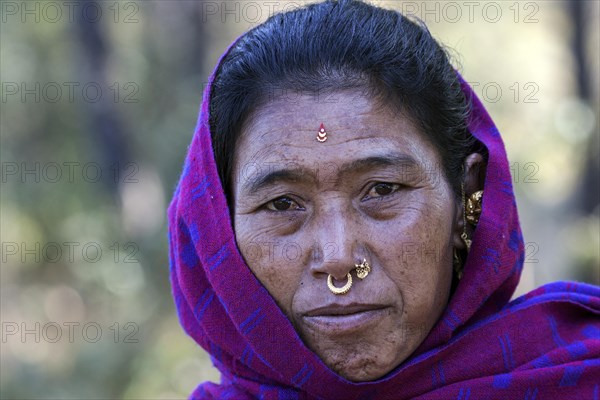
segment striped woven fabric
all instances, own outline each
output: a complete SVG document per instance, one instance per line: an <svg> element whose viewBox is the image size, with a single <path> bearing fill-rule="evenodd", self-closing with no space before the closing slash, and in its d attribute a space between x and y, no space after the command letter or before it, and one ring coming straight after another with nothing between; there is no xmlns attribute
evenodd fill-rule
<svg viewBox="0 0 600 400"><path fill-rule="evenodd" d="M222 375L221 384L202 382L190 396L194 399L456 399L600 399L600 288L591 285L572 282L557 282L543 286L510 302L523 267L524 247L506 153L500 134L486 111L469 86L463 81L463 92L473 101L469 129L489 150L483 211L473 237L473 245L465 265L464 275L440 319L414 354L384 378L377 381L357 383L349 382L327 368L319 358L304 345L292 325L245 263L237 248L228 208L214 160L208 121L210 83L205 91L198 122L179 182L168 211L172 291L180 321L187 334L208 352Z"/></svg>

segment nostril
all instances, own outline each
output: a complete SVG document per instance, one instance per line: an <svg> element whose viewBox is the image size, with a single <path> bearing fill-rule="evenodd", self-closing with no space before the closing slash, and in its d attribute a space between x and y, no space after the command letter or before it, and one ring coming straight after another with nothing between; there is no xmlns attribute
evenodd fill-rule
<svg viewBox="0 0 600 400"><path fill-rule="evenodd" d="M311 269L312 274L315 278L322 279L323 277L327 278L329 275L333 279L337 281L343 281L347 280L347 274L351 272L354 268L354 264L349 261L345 262L341 262L338 260L334 261L326 262L320 262L314 263Z"/></svg>
<svg viewBox="0 0 600 400"><path fill-rule="evenodd" d="M344 284L348 279L347 274L351 272L355 267L356 262L358 258L358 253L364 253L363 249L354 236L347 234L348 230L341 226L339 222L331 222L327 230L322 230L315 233L315 241L312 247L312 264L310 268L313 277L317 279L332 277L336 284Z"/></svg>
<svg viewBox="0 0 600 400"><path fill-rule="evenodd" d="M338 284L342 285L345 284L348 279L347 275L349 272L346 273L342 275L336 274L331 274L332 278L334 284L338 285Z"/></svg>

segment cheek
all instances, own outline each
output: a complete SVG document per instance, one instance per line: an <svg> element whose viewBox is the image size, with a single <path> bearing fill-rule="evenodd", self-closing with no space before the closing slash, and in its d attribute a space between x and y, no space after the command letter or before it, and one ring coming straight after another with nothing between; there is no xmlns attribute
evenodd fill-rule
<svg viewBox="0 0 600 400"><path fill-rule="evenodd" d="M381 264L391 266L386 272L401 293L405 303L404 317L407 322L430 328L442 312L447 302L452 276L452 223L453 216L451 207L445 205L443 199L429 199L425 201L414 201L411 213L405 213L402 219L387 229L383 240L378 242L379 253L386 260Z"/></svg>
<svg viewBox="0 0 600 400"><path fill-rule="evenodd" d="M275 238L265 230L256 230L256 224L240 222L236 222L235 232L237 244L244 259L250 269L256 277L269 292L279 306L289 318L291 314L291 306L293 297L298 286L302 271L300 260L301 256L300 246L296 243Z"/></svg>

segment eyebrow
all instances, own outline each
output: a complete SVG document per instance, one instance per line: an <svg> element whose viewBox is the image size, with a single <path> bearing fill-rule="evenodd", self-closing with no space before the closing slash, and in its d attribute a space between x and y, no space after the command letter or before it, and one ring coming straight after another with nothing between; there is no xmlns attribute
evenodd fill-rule
<svg viewBox="0 0 600 400"><path fill-rule="evenodd" d="M291 169L281 169L259 174L247 180L243 186L243 191L250 195L254 194L265 187L271 186L279 182L297 183L299 181L307 181L311 176L310 180L314 180L314 175L311 171L304 168L295 168Z"/></svg>
<svg viewBox="0 0 600 400"><path fill-rule="evenodd" d="M356 160L343 164L339 171L343 174L348 171L358 171L392 166L393 167L416 167L419 165L413 157L407 154L395 152L390 152L380 155L372 156Z"/></svg>
<svg viewBox="0 0 600 400"><path fill-rule="evenodd" d="M279 182L285 182L294 183L312 181L316 180L314 172L306 168L282 168L284 169L272 170L264 173L260 173L245 182L241 190L249 195L252 195L264 188L275 184ZM352 172L357 172L385 167L413 168L420 166L412 156L403 153L393 152L388 153L367 157L342 164L341 168L337 172L339 176Z"/></svg>

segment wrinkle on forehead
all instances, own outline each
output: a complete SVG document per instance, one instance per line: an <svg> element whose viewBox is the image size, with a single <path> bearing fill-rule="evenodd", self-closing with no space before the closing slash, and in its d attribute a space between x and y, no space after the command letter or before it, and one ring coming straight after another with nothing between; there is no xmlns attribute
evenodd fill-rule
<svg viewBox="0 0 600 400"><path fill-rule="evenodd" d="M294 101L288 101L284 98L267 103L264 107L259 108L245 124L240 138L237 144L233 172L235 181L239 183L239 176L243 168L253 167L273 169L280 169L291 163L306 170L317 169L327 164L341 164L348 161L382 154L388 149L414 157L421 169L433 170L440 165L438 152L433 145L410 119L385 107L378 107L378 102L357 92L342 92L338 103L324 107L309 96L302 96ZM328 132L328 140L323 143L317 142L316 137L321 122Z"/></svg>
<svg viewBox="0 0 600 400"><path fill-rule="evenodd" d="M349 112L345 114L341 124L338 124L337 129L351 127L366 114L383 114L396 115L400 113L402 118L407 118L404 112L383 100L379 99L374 95L370 95L363 90L335 90L333 98L326 97L322 98L300 93L297 97L291 98L284 96L275 97L255 108L246 118L241 128L242 133L255 130L262 121L269 120L274 121L273 127L284 127L288 125L296 126L296 132L317 132L320 123L324 123L327 128L329 119L337 119L336 114L340 105L347 106ZM262 133L269 133L268 129Z"/></svg>

